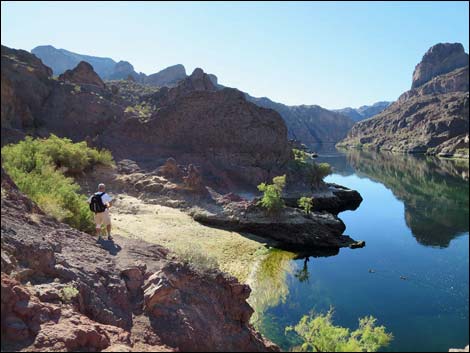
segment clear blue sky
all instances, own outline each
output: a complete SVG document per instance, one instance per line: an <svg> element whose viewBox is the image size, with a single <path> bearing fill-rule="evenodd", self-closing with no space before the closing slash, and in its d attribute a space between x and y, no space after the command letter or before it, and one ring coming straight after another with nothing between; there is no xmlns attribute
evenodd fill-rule
<svg viewBox="0 0 470 353"><path fill-rule="evenodd" d="M413 69L428 48L439 42L461 42L468 53L469 31L469 7L468 2L272 2L255 3L233 2L168 3L158 2L85 2L71 3L49 2L7 2L1 4L2 33L1 43L10 47L30 50L36 46L48 44L83 54L110 57L117 61L126 60L132 63L136 70L149 74L181 62L190 73L196 66L217 75L220 83L246 91L255 96L265 96L286 104L317 104L327 108L355 107L381 100L393 100L410 87Z"/></svg>

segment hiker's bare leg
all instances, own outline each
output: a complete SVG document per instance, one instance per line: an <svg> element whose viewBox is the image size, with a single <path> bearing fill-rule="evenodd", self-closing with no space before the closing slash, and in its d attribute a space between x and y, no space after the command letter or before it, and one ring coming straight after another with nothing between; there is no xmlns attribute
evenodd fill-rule
<svg viewBox="0 0 470 353"><path fill-rule="evenodd" d="M106 228L107 228L107 231L108 237L111 236L111 224L108 224Z"/></svg>
<svg viewBox="0 0 470 353"><path fill-rule="evenodd" d="M96 227L96 236L99 237L101 236L101 227Z"/></svg>

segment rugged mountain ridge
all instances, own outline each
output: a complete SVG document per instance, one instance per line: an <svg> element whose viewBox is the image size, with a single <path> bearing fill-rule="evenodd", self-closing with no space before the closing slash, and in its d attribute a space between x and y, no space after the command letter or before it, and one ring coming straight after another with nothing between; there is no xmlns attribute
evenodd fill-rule
<svg viewBox="0 0 470 353"><path fill-rule="evenodd" d="M269 108L277 111L285 121L288 128L289 138L299 140L309 146L320 143L335 143L345 137L353 123L349 118L331 111L316 105L310 105L290 106L275 102L267 98L255 98L245 93L246 99L261 107ZM138 83L158 87L173 87L180 81L188 77L183 65L175 65L164 69L157 73L149 75L142 73L136 73L132 65L125 61L115 62L111 59L87 56L74 53L61 49L56 49L51 46L40 46L33 49L32 53L43 60L44 64L50 66L55 74L63 73L67 69L72 69L82 60L88 61L103 80L117 80L131 78ZM227 88L218 84L216 75L208 75L218 89ZM99 70L95 67L97 63ZM364 113L364 117L369 113Z"/></svg>
<svg viewBox="0 0 470 353"><path fill-rule="evenodd" d="M381 113L375 117L356 123L344 140L337 144L341 147L353 148L378 149L409 153L426 153L441 156L455 156L468 158L469 138L468 132L469 126L469 87L468 54L464 52L462 45L457 43L452 44L447 43L436 45L429 49L415 69L411 89L400 96L400 98Z"/></svg>
<svg viewBox="0 0 470 353"><path fill-rule="evenodd" d="M248 100L259 106L276 110L282 117L286 123L289 133L289 137L310 146L321 143L335 143L345 137L348 132L354 123L349 117L323 108L317 105L308 105L290 106L275 102L266 97L260 98L253 97L245 93Z"/></svg>
<svg viewBox="0 0 470 353"><path fill-rule="evenodd" d="M95 145L110 149L117 158L130 158L141 163L150 163L152 168L158 167L169 157L174 157L186 164L195 163L201 166L204 173L216 183L224 183L224 175L229 174L239 182L254 185L280 174L285 170L288 161L293 159L287 137L287 129L281 117L275 111L259 107L247 101L241 92L228 88L217 91L211 77L199 69L176 86L171 88L166 87L133 97L121 95L119 88L111 83L104 86L88 79L97 77L91 65L83 64L56 80L51 77L51 70L42 64L35 56L25 52L2 47L2 143L18 140L26 134L45 135L52 133L70 138L75 141L86 140ZM144 118L139 110L144 103L148 111ZM128 109L130 104L135 104L136 109ZM130 83L139 87L138 83Z"/></svg>
<svg viewBox="0 0 470 353"><path fill-rule="evenodd" d="M347 108L332 110L338 113L345 115L351 118L355 122L369 118L380 113L389 106L393 102L381 101L375 103L371 105L364 105L358 108L354 108L348 107Z"/></svg>
<svg viewBox="0 0 470 353"><path fill-rule="evenodd" d="M82 61L86 62L93 66L96 73L100 76L102 80L115 80L126 79L130 77L137 82L159 87L166 86L172 86L187 76L185 70L184 66L180 64L171 66L151 75L147 75L141 72L137 73L134 69L133 65L127 61L121 61L117 62L110 58L99 57L87 55L79 54L63 49L57 49L50 45L38 46L32 49L31 53L41 59L43 63L51 68L55 76L62 74L66 71L73 69Z"/></svg>

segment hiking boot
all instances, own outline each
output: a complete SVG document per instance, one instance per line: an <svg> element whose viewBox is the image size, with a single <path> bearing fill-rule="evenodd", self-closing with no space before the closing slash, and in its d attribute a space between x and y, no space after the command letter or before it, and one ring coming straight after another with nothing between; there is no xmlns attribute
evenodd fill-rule
<svg viewBox="0 0 470 353"><path fill-rule="evenodd" d="M113 240L113 237L110 235L108 235L108 240Z"/></svg>

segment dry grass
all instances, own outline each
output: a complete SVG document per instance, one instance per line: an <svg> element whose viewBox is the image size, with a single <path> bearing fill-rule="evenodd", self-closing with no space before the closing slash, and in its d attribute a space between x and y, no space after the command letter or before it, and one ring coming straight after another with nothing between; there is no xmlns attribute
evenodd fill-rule
<svg viewBox="0 0 470 353"><path fill-rule="evenodd" d="M141 239L164 246L175 252L183 248L191 247L191 244L196 244L198 251L203 251L205 256L213 258L221 270L238 278L240 282L245 282L256 263L265 254L263 239L254 237L249 238L237 233L204 226L194 221L191 217L180 210L160 205L148 204L141 200L128 195L120 195L111 211L112 220L115 233L132 238Z"/></svg>

